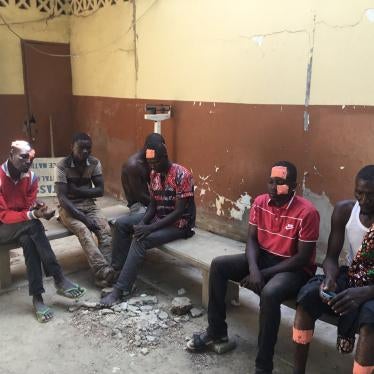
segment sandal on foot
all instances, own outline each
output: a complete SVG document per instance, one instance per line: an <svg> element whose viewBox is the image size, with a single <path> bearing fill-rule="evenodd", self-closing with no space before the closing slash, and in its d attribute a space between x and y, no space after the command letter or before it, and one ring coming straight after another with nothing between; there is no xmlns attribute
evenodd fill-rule
<svg viewBox="0 0 374 374"><path fill-rule="evenodd" d="M209 348L214 344L217 344L224 343L228 342L228 338L227 336L218 338L215 338L211 336L206 332L202 332L202 333L193 334L193 335L192 339L187 342L187 348L188 350L197 352L199 351L203 351Z"/></svg>
<svg viewBox="0 0 374 374"><path fill-rule="evenodd" d="M57 289L57 294L72 299L76 299L81 297L86 293L86 289L76 284L73 285L75 286L68 289L65 289L61 288ZM79 294L76 293L78 290Z"/></svg>
<svg viewBox="0 0 374 374"><path fill-rule="evenodd" d="M53 317L53 310L48 307L45 308L41 310L35 310L35 313L37 321L41 323L46 323L50 321ZM46 319L47 314L50 314L48 313L52 313L52 314L51 318Z"/></svg>

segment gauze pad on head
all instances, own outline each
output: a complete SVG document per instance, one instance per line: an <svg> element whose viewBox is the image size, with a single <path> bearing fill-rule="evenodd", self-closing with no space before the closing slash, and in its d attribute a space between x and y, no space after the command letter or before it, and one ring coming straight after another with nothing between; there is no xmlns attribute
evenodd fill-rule
<svg viewBox="0 0 374 374"><path fill-rule="evenodd" d="M28 153L32 150L30 145L27 141L21 140L16 140L11 143L11 147L19 149L21 153Z"/></svg>
<svg viewBox="0 0 374 374"><path fill-rule="evenodd" d="M287 177L287 167L281 166L273 166L271 170L271 178L276 178L276 177L284 179L288 178Z"/></svg>
<svg viewBox="0 0 374 374"><path fill-rule="evenodd" d="M155 150L153 149L146 149L146 159L154 159L155 157Z"/></svg>
<svg viewBox="0 0 374 374"><path fill-rule="evenodd" d="M27 141L21 140L16 140L11 143L11 147L19 150L20 154L28 154L31 160L35 158L35 151Z"/></svg>

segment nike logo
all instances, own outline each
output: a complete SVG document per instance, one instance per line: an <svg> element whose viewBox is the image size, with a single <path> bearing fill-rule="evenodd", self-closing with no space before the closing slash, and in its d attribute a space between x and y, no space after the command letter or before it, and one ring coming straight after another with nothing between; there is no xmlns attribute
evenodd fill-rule
<svg viewBox="0 0 374 374"><path fill-rule="evenodd" d="M287 224L285 228L286 230L290 230L294 228L294 225L292 224Z"/></svg>

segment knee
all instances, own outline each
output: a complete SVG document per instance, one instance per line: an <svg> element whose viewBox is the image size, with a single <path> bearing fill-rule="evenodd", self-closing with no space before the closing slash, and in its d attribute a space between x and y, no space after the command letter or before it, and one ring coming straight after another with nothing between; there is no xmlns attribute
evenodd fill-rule
<svg viewBox="0 0 374 374"><path fill-rule="evenodd" d="M226 264L226 260L228 259L224 258L228 256L220 256L215 258L214 258L211 263L210 272L212 274L216 274L221 273Z"/></svg>
<svg viewBox="0 0 374 374"><path fill-rule="evenodd" d="M133 230L133 225L129 223L126 219L126 217L122 218L121 220L121 218L116 220L113 227L114 227L114 232L118 234L120 234L131 233Z"/></svg>
<svg viewBox="0 0 374 374"><path fill-rule="evenodd" d="M365 339L374 337L374 323L370 324L364 324L360 326L359 333L361 339L363 338Z"/></svg>
<svg viewBox="0 0 374 374"><path fill-rule="evenodd" d="M40 232L40 231L44 232L45 231L44 227L42 223L39 219L34 219L29 221L29 232L32 233L36 231Z"/></svg>
<svg viewBox="0 0 374 374"><path fill-rule="evenodd" d="M279 298L279 293L278 293L276 288L267 286L265 286L262 290L260 296L260 306L263 307L267 305L271 305L278 304L282 303L278 300Z"/></svg>

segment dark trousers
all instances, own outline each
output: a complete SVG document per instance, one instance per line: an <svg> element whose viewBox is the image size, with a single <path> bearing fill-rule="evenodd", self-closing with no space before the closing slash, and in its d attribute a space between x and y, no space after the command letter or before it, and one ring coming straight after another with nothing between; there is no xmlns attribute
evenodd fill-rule
<svg viewBox="0 0 374 374"><path fill-rule="evenodd" d="M117 219L114 226L113 236L112 267L121 271L115 287L124 291L130 292L135 281L140 267L144 259L147 250L172 241L178 239L187 238L191 230L180 229L173 226L169 226L153 232L143 239L139 240L133 239L133 225L138 224L144 215L144 213L139 214L132 214L126 215Z"/></svg>
<svg viewBox="0 0 374 374"><path fill-rule="evenodd" d="M56 259L55 255L45 234L44 225L37 219L18 223L10 224L0 224L0 244L15 242L23 248L29 284L29 295L39 295L45 292L43 285L43 281L42 264L47 276L52 276L57 280L62 278L62 270Z"/></svg>
<svg viewBox="0 0 374 374"><path fill-rule="evenodd" d="M274 349L277 339L281 315L280 306L285 300L296 297L299 290L306 282L309 278L308 274L301 270L296 272L290 272L278 273L268 280L260 295L260 309L259 324L258 351L256 359L256 368L271 372L273 368L273 359ZM247 259L245 253L237 255L216 257L211 263L209 285L208 324L208 333L214 337L227 336L226 311L225 298L228 280L239 282L250 273ZM258 262L259 269L262 269L273 266L283 260L281 258L261 251Z"/></svg>

